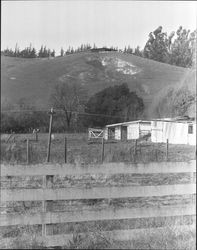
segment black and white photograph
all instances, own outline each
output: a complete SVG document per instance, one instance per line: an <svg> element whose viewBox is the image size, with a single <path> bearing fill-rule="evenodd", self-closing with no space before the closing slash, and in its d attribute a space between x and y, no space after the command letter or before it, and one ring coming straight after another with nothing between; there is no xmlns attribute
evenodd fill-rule
<svg viewBox="0 0 197 250"><path fill-rule="evenodd" d="M197 7L196 1L83 0L1 0L1 59L0 180L0 249L87 249L196 250L196 87Z"/></svg>

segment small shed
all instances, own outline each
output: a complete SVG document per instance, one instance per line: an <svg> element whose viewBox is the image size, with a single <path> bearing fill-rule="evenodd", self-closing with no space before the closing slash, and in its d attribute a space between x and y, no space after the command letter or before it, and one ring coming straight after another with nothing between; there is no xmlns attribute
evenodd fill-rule
<svg viewBox="0 0 197 250"><path fill-rule="evenodd" d="M104 138L107 140L111 139L120 140L127 140L138 139L148 134L150 134L151 130L151 123L150 121L136 120L138 121L133 121L120 123L107 125L106 126L104 130Z"/></svg>
<svg viewBox="0 0 197 250"><path fill-rule="evenodd" d="M164 119L159 119L151 121L151 141L157 143L166 143L167 139L169 143L174 144L179 144L196 145L196 121L188 120L165 119Z"/></svg>

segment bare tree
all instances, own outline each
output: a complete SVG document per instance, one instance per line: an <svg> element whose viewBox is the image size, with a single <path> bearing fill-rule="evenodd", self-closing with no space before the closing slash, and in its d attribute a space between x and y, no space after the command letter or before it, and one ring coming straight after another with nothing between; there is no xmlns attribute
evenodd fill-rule
<svg viewBox="0 0 197 250"><path fill-rule="evenodd" d="M60 81L55 85L54 90L51 96L50 102L52 103L53 107L62 110L64 114L64 118L65 118L68 130L70 130L71 126L71 122L74 117L76 118L79 112L83 112L85 103L87 99L86 91L85 90L82 85L78 83L75 81L69 81L64 79L60 79Z"/></svg>

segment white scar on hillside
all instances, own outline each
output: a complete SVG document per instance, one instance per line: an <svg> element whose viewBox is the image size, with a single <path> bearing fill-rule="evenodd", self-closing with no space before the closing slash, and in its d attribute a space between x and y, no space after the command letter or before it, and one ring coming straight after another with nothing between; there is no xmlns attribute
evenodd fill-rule
<svg viewBox="0 0 197 250"><path fill-rule="evenodd" d="M115 70L124 74L133 75L138 73L142 70L141 69L134 65L126 61L122 60L118 58L114 58L110 57L106 56L108 57L103 57L101 61L103 66L109 66L109 67L111 66L115 68Z"/></svg>

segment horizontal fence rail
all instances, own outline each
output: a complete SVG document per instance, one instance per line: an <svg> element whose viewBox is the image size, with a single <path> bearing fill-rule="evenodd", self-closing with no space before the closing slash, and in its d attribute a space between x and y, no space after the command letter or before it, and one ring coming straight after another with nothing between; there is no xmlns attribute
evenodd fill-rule
<svg viewBox="0 0 197 250"><path fill-rule="evenodd" d="M1 226L11 226L20 224L25 225L43 224L41 223L48 224L62 223L73 222L96 221L101 220L114 220L127 219L144 218L159 217L178 216L191 215L195 215L196 209L195 205L186 205L182 207L178 206L170 206L151 208L126 208L114 209L114 208L91 211L91 210L80 211L66 212L52 212L40 213L25 215L7 214L0 215Z"/></svg>
<svg viewBox="0 0 197 250"><path fill-rule="evenodd" d="M86 188L88 189L82 188L73 188L41 189L30 189L8 190L1 190L1 201L5 202L6 201L31 201L54 200L61 200L84 199L103 199L124 198L141 197L158 196L179 195L196 194L196 184L178 184L176 185L169 185L147 186L135 186L113 187L100 187Z"/></svg>
<svg viewBox="0 0 197 250"><path fill-rule="evenodd" d="M70 164L65 164L61 165L57 164L48 164L44 165L42 164L25 166L23 165L18 165L10 166L2 164L1 167L1 176L29 176L58 175L62 176L69 175L96 174L102 173L105 174L118 174L129 173L141 174L164 173L177 173L196 172L196 161L193 161L187 162L166 162L156 163L154 162L142 164L109 163L95 165L81 166L77 166Z"/></svg>

